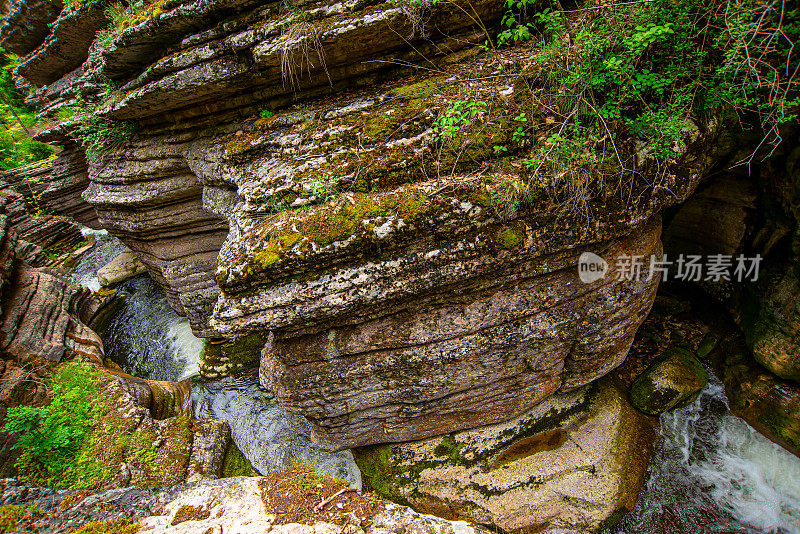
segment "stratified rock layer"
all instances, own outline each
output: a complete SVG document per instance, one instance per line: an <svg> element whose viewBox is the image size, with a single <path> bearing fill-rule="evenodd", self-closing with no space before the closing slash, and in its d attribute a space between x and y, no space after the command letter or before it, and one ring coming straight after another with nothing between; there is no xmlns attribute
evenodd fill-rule
<svg viewBox="0 0 800 534"><path fill-rule="evenodd" d="M628 404L625 398L607 379L599 385L553 396L518 418L504 423L417 442L368 448L357 451L356 457L367 480L384 495L410 502L416 509L448 518L496 525L506 532L535 532L558 528L590 533L620 517L622 511L633 509L644 475L654 434L649 423Z"/></svg>
<svg viewBox="0 0 800 534"><path fill-rule="evenodd" d="M579 282L576 265L582 249L568 249L555 254L537 254L533 228L526 228L518 250L488 255L468 245L485 236L473 237L449 249L445 247L363 266L359 269L343 269L321 279L274 288L270 294L257 296L256 303L269 302L265 297L292 297L293 305L274 309L275 322L314 317L319 306L340 299L353 303L342 323L363 316L362 322L351 326L330 326L319 333L296 337L274 335L263 351L262 380L288 410L308 417L317 427L320 440L339 447L412 440L506 420L520 414L553 393L587 384L621 363L654 298L657 281L619 279L620 272L614 267L604 280L589 285ZM606 257L660 254L659 225L653 221L626 238L596 246L595 251ZM380 291L394 290L393 300ZM331 321L330 311L319 316ZM263 310L257 317L271 317Z"/></svg>
<svg viewBox="0 0 800 534"><path fill-rule="evenodd" d="M190 320L194 333L234 349L232 340L259 339L261 380L288 410L307 417L328 449L417 439L514 418L555 392L575 389L607 373L623 360L636 330L650 308L658 280L636 270L629 280L616 265L620 257L660 258L660 212L687 196L730 145L716 142L723 126L714 120L687 133L688 152L674 168L652 180L646 161L631 179L629 205L604 189L585 213L556 213L540 187L530 183L522 166L532 144L543 140L552 118L543 108L532 113L530 139L519 143L508 110L529 106L532 92L542 90L526 45L508 53L507 60L479 53L488 31L505 10L496 0L423 4L312 0L287 8L280 2L260 4L251 0L169 0L147 7L90 49L81 45L101 22L103 2L60 15L44 43L24 58L18 73L41 86L28 101L50 111L75 99L94 101L99 121L137 120L139 133L109 143L88 167L89 185L81 195L96 211L99 223L121 238L165 289L172 307ZM436 122L457 102L481 102L486 109L452 135L443 135ZM602 254L612 266L605 278L592 284L581 284L575 268L582 252ZM204 369L217 374L249 367L258 351L248 346L245 354L210 354ZM74 149L74 125L62 122L40 133L38 138ZM78 185L80 162L76 155L73 178ZM483 72L504 74L489 83ZM413 72L414 62L434 67ZM60 55L61 45L76 49Z"/></svg>

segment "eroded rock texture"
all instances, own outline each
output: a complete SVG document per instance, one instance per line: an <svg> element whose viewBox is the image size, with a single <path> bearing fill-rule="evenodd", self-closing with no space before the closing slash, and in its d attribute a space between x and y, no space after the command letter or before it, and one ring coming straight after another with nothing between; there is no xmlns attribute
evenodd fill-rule
<svg viewBox="0 0 800 534"><path fill-rule="evenodd" d="M91 34L99 22L98 6L61 14L44 43L25 58L18 73L41 86L28 101L49 112L81 95L97 103L102 120L136 120L139 132L105 146L100 161L90 162L84 198L95 209L100 224L121 238L165 289L175 310L188 317L196 335L221 340L266 339L261 355L261 380L289 411L306 416L316 427L319 440L331 449L416 439L514 418L552 393L579 388L620 364L653 299L658 279L626 280L616 268L617 256L660 257L660 212L687 197L707 169L716 164L729 145L720 141L721 123L698 125L685 140L691 148L672 171L631 183L630 206L611 193L586 215L578 197L575 212L553 212L545 193L525 182L522 161L527 148L512 142L514 127L504 111L525 105L542 83L524 46L498 62L470 44L484 42L486 26L500 19L504 5L493 0L433 4L311 1L287 9L279 2L261 4L247 0L169 0L152 6L87 52L84 64L77 53L58 55L59 42L78 48L72 27ZM483 101L486 109L464 130L449 138L438 133L434 122L454 101ZM586 250L606 256L612 267L602 281L582 285L576 273L577 259ZM41 140L72 147L75 125L65 121L39 134ZM214 374L251 365L258 350L229 359L205 366ZM542 126L531 137L544 140L550 117L540 109L529 120ZM497 162L498 147L511 147L517 158ZM433 70L408 68L410 63L430 65Z"/></svg>
<svg viewBox="0 0 800 534"><path fill-rule="evenodd" d="M654 434L651 421L632 408L620 391L606 379L590 387L554 395L519 417L507 422L455 433L447 436L409 443L362 448L356 451L356 458L367 480L381 494L408 502L416 509L450 519L459 519L495 525L510 533L537 532L593 532L618 520L621 512L634 506L644 477Z"/></svg>
<svg viewBox="0 0 800 534"><path fill-rule="evenodd" d="M264 485L266 480L259 477L237 477L213 481L202 481L161 488L157 490L132 488L84 495L20 485L9 479L0 480L0 499L5 504L30 506L35 512L20 522L19 526L44 534L54 534L87 526L87 530L109 530L137 524L141 530L166 534L191 534L199 532L234 532L238 534L259 534L268 531L284 534L383 534L406 532L425 534L487 534L487 529L461 521L450 521L417 513L408 508L350 493L333 500L329 506L338 513L311 512L292 521L280 520L282 514L266 505L269 492ZM299 496L299 488L287 479L287 493ZM326 521L331 516L345 518ZM290 499L285 505L294 506Z"/></svg>

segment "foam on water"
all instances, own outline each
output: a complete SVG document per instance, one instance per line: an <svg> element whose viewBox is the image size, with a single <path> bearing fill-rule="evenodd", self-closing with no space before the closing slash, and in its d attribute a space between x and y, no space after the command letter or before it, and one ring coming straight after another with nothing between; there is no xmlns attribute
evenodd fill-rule
<svg viewBox="0 0 800 534"><path fill-rule="evenodd" d="M100 287L97 277L97 270L106 265L121 253L126 247L122 243L112 236L105 230L94 230L84 227L80 232L85 236L90 235L94 236L95 244L90 250L83 254L73 270L70 277L72 283L78 284L96 291L100 291Z"/></svg>
<svg viewBox="0 0 800 534"><path fill-rule="evenodd" d="M179 316L169 305L164 291L145 274L124 282L119 287L120 292L128 296L109 324L103 337L106 356L119 365L126 373L146 379L178 381L198 375L199 355L204 342L192 334L188 320Z"/></svg>
<svg viewBox="0 0 800 534"><path fill-rule="evenodd" d="M256 377L247 376L227 378L213 382L195 384L192 393L197 418L213 418L227 422L231 429L233 441L256 469L263 474L284 470L290 467L293 460L303 460L315 466L318 472L327 473L346 481L355 488L361 489L361 474L350 451L332 453L321 450L311 440L311 426L305 419L286 412L266 389L261 388Z"/></svg>
<svg viewBox="0 0 800 534"><path fill-rule="evenodd" d="M741 419L729 413L723 385L712 375L707 386L696 401L686 408L663 414L660 420L660 442L650 465L648 482L643 490L636 508L613 532L630 534L727 533L800 533L800 459L766 439Z"/></svg>

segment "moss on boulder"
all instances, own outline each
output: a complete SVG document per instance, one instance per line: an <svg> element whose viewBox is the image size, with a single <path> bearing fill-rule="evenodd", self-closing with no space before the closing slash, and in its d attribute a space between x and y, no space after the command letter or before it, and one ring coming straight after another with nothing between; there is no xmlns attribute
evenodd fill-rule
<svg viewBox="0 0 800 534"><path fill-rule="evenodd" d="M522 416L506 423L482 427L416 442L359 448L354 453L365 480L379 494L393 501L409 504L417 510L451 519L465 520L498 527L508 533L536 532L550 528L594 530L614 522L634 506L647 464L654 434L651 422L631 407L623 394L606 378L588 387L550 397Z"/></svg>
<svg viewBox="0 0 800 534"><path fill-rule="evenodd" d="M656 415L677 407L685 405L693 401L705 386L708 380L708 372L691 352L685 349L676 347L667 350L660 356L642 373L636 378L631 386L630 396L631 402L637 409L647 414Z"/></svg>
<svg viewBox="0 0 800 534"><path fill-rule="evenodd" d="M215 379L236 374L253 369L258 368L262 349L267 340L267 334L260 332L238 338L226 340L206 340L200 356L200 375L208 379Z"/></svg>

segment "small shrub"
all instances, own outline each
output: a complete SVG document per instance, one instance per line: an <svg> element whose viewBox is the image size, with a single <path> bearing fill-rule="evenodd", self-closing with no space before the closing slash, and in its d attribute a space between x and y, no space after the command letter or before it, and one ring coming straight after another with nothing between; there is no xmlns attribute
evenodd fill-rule
<svg viewBox="0 0 800 534"><path fill-rule="evenodd" d="M82 95L78 95L74 101L65 108L60 108L55 117L60 120L69 120L73 127L73 134L84 148L87 160L93 163L101 161L105 151L124 142L139 129L133 121L117 121L100 117L97 113L99 106L84 99Z"/></svg>
<svg viewBox="0 0 800 534"><path fill-rule="evenodd" d="M311 188L310 192L318 202L327 202L337 197L339 193L335 180L332 179L332 174L328 172L321 177L313 180L311 184Z"/></svg>
<svg viewBox="0 0 800 534"><path fill-rule="evenodd" d="M478 120L488 111L488 106L486 102L480 101L476 101L457 100L449 104L440 114L434 122L434 130L438 139L452 138L457 133L463 129L467 128L473 121Z"/></svg>
<svg viewBox="0 0 800 534"><path fill-rule="evenodd" d="M276 114L275 113L268 109L264 109L259 112L259 117L263 119L267 119L272 117Z"/></svg>
<svg viewBox="0 0 800 534"><path fill-rule="evenodd" d="M21 434L13 448L24 450L14 466L21 472L20 478L24 480L40 477L47 480L68 478L67 472L82 442L96 424L102 405L95 392L96 372L87 363L69 363L59 367L51 378L51 404L42 407L22 406L9 408L3 431Z"/></svg>

